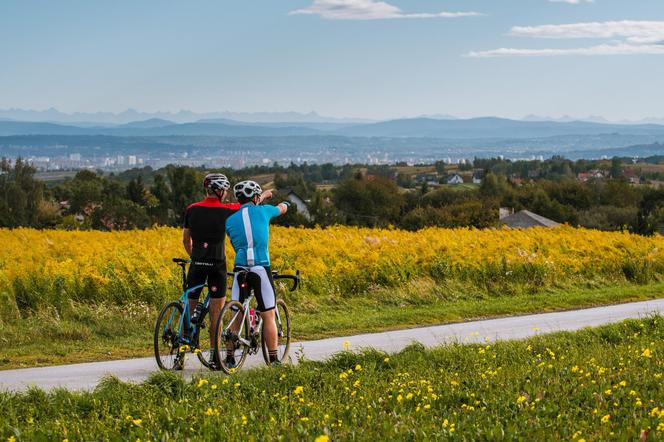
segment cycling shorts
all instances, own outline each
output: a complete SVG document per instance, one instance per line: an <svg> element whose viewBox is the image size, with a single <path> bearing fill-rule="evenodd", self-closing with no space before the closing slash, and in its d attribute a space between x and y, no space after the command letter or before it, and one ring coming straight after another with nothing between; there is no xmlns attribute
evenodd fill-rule
<svg viewBox="0 0 664 442"><path fill-rule="evenodd" d="M275 308L276 302L275 290L270 267L260 266L247 267L249 271L246 276L247 288L243 293L248 293L252 289L257 302L259 312L263 312L271 310ZM244 297L241 297L240 285L238 281L238 271L237 267L232 287L232 299L240 302L244 302Z"/></svg>
<svg viewBox="0 0 664 442"><path fill-rule="evenodd" d="M216 299L221 298L225 298L227 286L226 260L192 260L189 269L187 277L187 287L192 287L207 283L211 298ZM192 291L188 295L189 299L199 299L202 287Z"/></svg>

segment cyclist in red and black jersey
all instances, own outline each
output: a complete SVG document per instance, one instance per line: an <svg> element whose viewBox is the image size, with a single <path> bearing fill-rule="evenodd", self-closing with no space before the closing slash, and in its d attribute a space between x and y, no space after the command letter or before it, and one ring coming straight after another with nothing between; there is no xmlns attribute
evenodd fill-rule
<svg viewBox="0 0 664 442"><path fill-rule="evenodd" d="M225 175L216 173L206 175L203 183L206 190L207 196L204 200L189 205L185 213L183 229L183 244L192 261L190 265L187 277L187 286L191 287L207 283L211 296L209 308L211 324L215 324L225 301L227 281L225 253L225 225L226 219L241 207L238 203L223 203L231 184ZM190 313L193 317L200 295L201 289L189 292L189 303ZM212 334L213 327L209 327Z"/></svg>

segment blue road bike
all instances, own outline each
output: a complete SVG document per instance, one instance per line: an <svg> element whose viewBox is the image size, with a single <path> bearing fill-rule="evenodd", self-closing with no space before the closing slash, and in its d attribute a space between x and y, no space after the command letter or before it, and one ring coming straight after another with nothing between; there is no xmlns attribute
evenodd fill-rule
<svg viewBox="0 0 664 442"><path fill-rule="evenodd" d="M208 287L204 283L187 289L186 278L186 267L191 261L187 259L173 258L173 262L181 268L183 293L179 300L167 303L162 309L157 319L154 334L154 351L158 366L164 370L183 370L188 353L194 353L205 367L213 369L214 348L213 341L210 336L212 329L208 313L210 298L209 289L203 301L204 309L200 318L195 324L190 321L190 312L188 300L188 294L195 290Z"/></svg>

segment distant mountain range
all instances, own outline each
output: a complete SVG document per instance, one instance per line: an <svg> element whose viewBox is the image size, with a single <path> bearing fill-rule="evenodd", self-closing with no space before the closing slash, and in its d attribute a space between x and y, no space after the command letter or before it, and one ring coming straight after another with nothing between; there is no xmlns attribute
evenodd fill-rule
<svg viewBox="0 0 664 442"><path fill-rule="evenodd" d="M664 138L664 125L652 124L615 124L574 121L568 122L546 121L522 121L489 117L468 119L438 119L426 118L404 119L373 123L360 124L340 123L282 122L264 123L244 122L227 119L207 119L186 123L178 123L168 120L155 118L110 126L96 126L40 122L0 121L0 136L35 135L98 135L143 137L184 136L251 137L333 136L352 137L412 138L469 139L530 139L561 136L592 136L608 134L635 135L646 135Z"/></svg>
<svg viewBox="0 0 664 442"><path fill-rule="evenodd" d="M189 123L209 119L225 119L239 122L262 123L340 123L344 124L353 123L367 123L375 120L351 118L338 118L322 116L314 112L307 113L287 112L262 112L250 113L223 111L219 112L200 113L184 110L176 112L143 112L131 109L118 113L105 112L87 113L64 113L54 108L40 111L17 109L0 109L0 120L10 120L15 121L63 123L79 126L83 125L88 126L92 123L97 126L125 124L140 121L158 119L170 121L177 123Z"/></svg>
<svg viewBox="0 0 664 442"><path fill-rule="evenodd" d="M322 116L315 112L304 113L292 112L236 112L226 111L202 113L185 110L174 112L144 112L133 109L128 109L120 113L104 112L84 113L80 112L72 113L65 113L53 108L40 111L19 109L0 109L0 121L5 120L15 121L60 123L82 127L126 125L138 122L156 120L163 120L174 123L190 123L205 120L214 120L220 122L274 124L320 124L325 125L329 123L344 125L379 122L375 119L349 118L341 118ZM636 121L610 121L600 116L574 117L566 115L561 117L540 116L531 114L516 120L532 122L589 122L605 124L664 124L664 118L647 118ZM408 117L403 119L459 120L464 118L449 114L425 114L414 118Z"/></svg>

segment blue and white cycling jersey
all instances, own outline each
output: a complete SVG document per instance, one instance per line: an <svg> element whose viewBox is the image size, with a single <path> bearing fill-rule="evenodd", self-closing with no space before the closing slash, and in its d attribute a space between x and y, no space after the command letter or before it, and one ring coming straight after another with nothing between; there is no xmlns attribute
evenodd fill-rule
<svg viewBox="0 0 664 442"><path fill-rule="evenodd" d="M280 210L277 206L265 205L256 206L252 203L248 203L241 206L240 210L226 219L226 230L236 254L235 261L235 266L270 266L268 246L269 240L269 226L271 219L280 215Z"/></svg>

